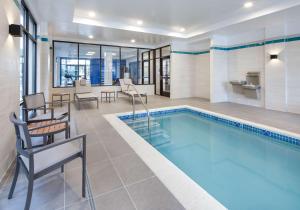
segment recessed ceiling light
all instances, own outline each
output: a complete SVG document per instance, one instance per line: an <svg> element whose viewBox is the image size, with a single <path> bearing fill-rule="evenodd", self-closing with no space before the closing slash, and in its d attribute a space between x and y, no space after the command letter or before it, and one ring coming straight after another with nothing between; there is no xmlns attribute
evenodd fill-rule
<svg viewBox="0 0 300 210"><path fill-rule="evenodd" d="M185 32L186 29L182 27L181 29L180 27L180 32Z"/></svg>
<svg viewBox="0 0 300 210"><path fill-rule="evenodd" d="M95 37L93 35L89 35L88 38L93 39Z"/></svg>
<svg viewBox="0 0 300 210"><path fill-rule="evenodd" d="M143 21L141 20L137 20L137 25L143 25Z"/></svg>
<svg viewBox="0 0 300 210"><path fill-rule="evenodd" d="M89 17L95 17L96 16L95 12L91 11L88 13Z"/></svg>
<svg viewBox="0 0 300 210"><path fill-rule="evenodd" d="M245 8L251 8L253 6L253 2L246 2L244 5Z"/></svg>
<svg viewBox="0 0 300 210"><path fill-rule="evenodd" d="M132 38L131 43L135 43L136 41L137 40L133 39Z"/></svg>

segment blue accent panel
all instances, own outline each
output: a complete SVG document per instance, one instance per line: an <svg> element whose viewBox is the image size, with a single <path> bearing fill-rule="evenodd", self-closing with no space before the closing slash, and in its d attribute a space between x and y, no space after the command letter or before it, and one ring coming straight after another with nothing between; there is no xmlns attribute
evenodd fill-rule
<svg viewBox="0 0 300 210"><path fill-rule="evenodd" d="M176 108L178 109L174 109L159 111L150 112L150 116L155 117L157 117L169 115L175 113L192 113L196 115L200 116L209 120L215 121L223 124L253 133L267 137L271 140L274 140L279 142L283 142L295 145L300 146L300 139L298 139L278 133L261 128L253 126L253 125L243 123L227 119L210 114L194 110L187 108ZM118 116L120 120L124 121L133 119L133 117L130 113L130 115L126 115ZM147 114L146 112L145 112L134 115L136 119L141 118L146 118Z"/></svg>
<svg viewBox="0 0 300 210"><path fill-rule="evenodd" d="M100 59L91 59L90 62L90 77L91 85L99 85L100 83Z"/></svg>

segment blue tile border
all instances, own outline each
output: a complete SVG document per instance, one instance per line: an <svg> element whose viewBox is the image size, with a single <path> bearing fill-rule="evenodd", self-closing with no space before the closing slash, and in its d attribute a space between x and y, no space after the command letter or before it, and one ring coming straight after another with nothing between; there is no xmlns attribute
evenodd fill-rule
<svg viewBox="0 0 300 210"><path fill-rule="evenodd" d="M295 138L271 131L261 128L248 124L231 120L227 119L214 115L203 112L198 111L188 108L174 108L176 109L171 109L158 111L150 112L151 117L157 117L170 115L176 113L191 113L213 121L221 123L228 126L235 127L235 128L250 132L255 134L264 136L276 141L288 143L294 145L300 146L300 139ZM128 115L117 116L120 120L125 121L133 119L133 118L132 114ZM142 113L140 113L135 115L135 119L142 118L143 118L147 116L146 112Z"/></svg>

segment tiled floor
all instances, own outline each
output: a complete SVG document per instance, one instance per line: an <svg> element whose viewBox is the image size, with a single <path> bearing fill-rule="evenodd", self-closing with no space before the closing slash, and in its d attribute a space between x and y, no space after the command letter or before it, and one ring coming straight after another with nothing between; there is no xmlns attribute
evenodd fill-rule
<svg viewBox="0 0 300 210"><path fill-rule="evenodd" d="M81 165L80 160L71 162L66 166L65 173L60 173L59 170L36 181L35 184L32 202L32 209L73 209L128 210L133 209L146 210L150 209L157 210L161 209L168 210L184 209L172 195L119 135L102 116L103 114L130 111L131 106L127 98L120 98L114 103L106 103L100 104L98 111L93 104L84 104L79 112L75 107L72 107L72 116L77 125L77 129L79 133L87 133L88 137L87 150L88 188L89 196L85 199L81 198ZM186 104L260 123L287 130L294 132L300 133L300 115L284 113L230 103L225 103L211 104L207 101L195 98L188 99L172 100L163 97L155 96L149 98L149 108ZM23 209L27 186L27 181L24 175L20 175L13 199L8 200L7 195L11 180L11 173L0 189L0 209L18 210ZM138 108L143 108L139 104Z"/></svg>

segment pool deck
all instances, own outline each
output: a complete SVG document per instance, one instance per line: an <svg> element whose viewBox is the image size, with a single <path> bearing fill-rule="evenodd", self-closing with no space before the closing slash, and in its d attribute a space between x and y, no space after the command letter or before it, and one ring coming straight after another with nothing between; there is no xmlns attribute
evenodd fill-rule
<svg viewBox="0 0 300 210"><path fill-rule="evenodd" d="M120 98L114 103L102 103L97 110L93 104L82 104L80 112L72 105L72 116L77 125L79 133L87 133L88 137L87 153L88 159L88 175L90 194L89 198L83 199L80 197L81 193L81 165L79 160L67 165L63 175L59 170L36 181L32 201L32 209L120 209L157 210L161 209L168 210L184 209L181 205L175 198L138 156L112 126L106 120L102 115L120 112L130 112L132 108L128 98ZM261 108L253 107L231 103L223 103L211 104L206 100L195 98L171 100L164 97L154 96L149 98L148 108L155 108L180 105L188 105L223 114L300 134L300 115L288 113L266 110ZM23 173L19 178L14 196L12 200L7 200L7 194L12 177L10 172L0 188L0 209L23 209L27 186L27 181ZM142 109L141 104L136 107Z"/></svg>

